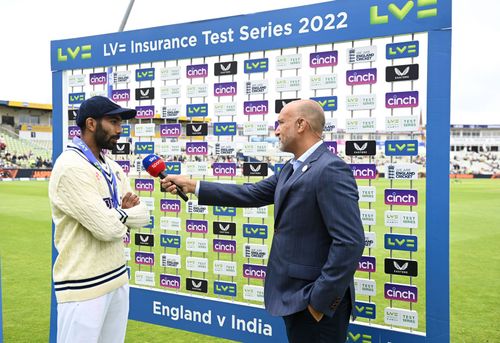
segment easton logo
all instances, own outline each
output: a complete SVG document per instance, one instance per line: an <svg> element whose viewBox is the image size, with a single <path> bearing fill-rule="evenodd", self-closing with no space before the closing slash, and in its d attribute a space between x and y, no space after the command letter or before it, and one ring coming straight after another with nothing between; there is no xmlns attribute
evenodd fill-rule
<svg viewBox="0 0 500 343"><path fill-rule="evenodd" d="M216 63L214 65L214 75L217 76L228 75L232 75L237 74L237 61L232 61L228 62L224 62Z"/></svg>
<svg viewBox="0 0 500 343"><path fill-rule="evenodd" d="M268 167L267 163L251 162L244 162L243 165L243 175L246 176L267 176L268 174Z"/></svg>

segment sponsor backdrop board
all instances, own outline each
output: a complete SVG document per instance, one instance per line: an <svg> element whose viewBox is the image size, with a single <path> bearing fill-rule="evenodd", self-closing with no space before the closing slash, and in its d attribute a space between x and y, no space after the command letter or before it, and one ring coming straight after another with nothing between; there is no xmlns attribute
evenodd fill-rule
<svg viewBox="0 0 500 343"><path fill-rule="evenodd" d="M52 42L51 51L54 90L54 159L79 131L75 123L75 111L83 100L97 94L107 96L123 106L137 108L137 118L123 123L122 138L110 154L131 178L131 185L152 213L150 223L124 237L124 250L131 286L131 319L242 341L277 342L287 340L281 318L269 317L263 306L264 278L273 235L273 206L245 209L199 205L193 195L188 201L160 192L159 184L141 168L141 160L152 152L166 160L167 173L188 175L196 179L233 183L254 182L279 171L290 155L280 152L274 133L277 114L286 103L301 98L312 98L324 108L326 116L324 140L331 152L342 157L350 166L358 184L362 217L367 245L355 277L357 319L350 324L348 342L449 342L448 176L451 1L339 1L207 21ZM54 296L51 314L51 341L55 341L55 301Z"/></svg>

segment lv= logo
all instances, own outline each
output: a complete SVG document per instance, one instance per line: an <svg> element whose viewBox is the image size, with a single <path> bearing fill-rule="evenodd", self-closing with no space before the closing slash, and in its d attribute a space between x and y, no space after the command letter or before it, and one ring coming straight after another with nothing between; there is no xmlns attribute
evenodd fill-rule
<svg viewBox="0 0 500 343"><path fill-rule="evenodd" d="M370 24L372 25L385 24L389 23L389 16L390 15L400 21L404 20L408 15L415 7L415 1L408 1L401 7L391 2L387 7L388 14L382 15L379 14L379 6L370 6ZM437 16L438 12L436 6L439 0L417 0L417 19L423 19ZM433 6L432 8L428 8L420 9L423 7L428 7Z"/></svg>

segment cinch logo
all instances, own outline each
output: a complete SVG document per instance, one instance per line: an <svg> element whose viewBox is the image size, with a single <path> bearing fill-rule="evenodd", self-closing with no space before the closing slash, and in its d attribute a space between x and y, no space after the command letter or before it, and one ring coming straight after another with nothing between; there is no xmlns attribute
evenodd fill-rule
<svg viewBox="0 0 500 343"><path fill-rule="evenodd" d="M213 242L213 250L214 252L223 253L235 254L236 252L236 241L234 240L228 240L214 239Z"/></svg>
<svg viewBox="0 0 500 343"><path fill-rule="evenodd" d="M102 85L107 83L107 73L105 72L101 73L91 73L89 76L89 84L92 85Z"/></svg>
<svg viewBox="0 0 500 343"><path fill-rule="evenodd" d="M181 124L175 123L177 124L160 124L160 136L163 137L179 137L181 134Z"/></svg>
<svg viewBox="0 0 500 343"><path fill-rule="evenodd" d="M130 172L130 161L129 161L118 160L114 162L116 162L121 166L123 171L127 174Z"/></svg>
<svg viewBox="0 0 500 343"><path fill-rule="evenodd" d="M135 154L153 154L154 152L154 142L135 142Z"/></svg>
<svg viewBox="0 0 500 343"><path fill-rule="evenodd" d="M203 279L187 278L186 279L186 290L204 293L208 293L208 281Z"/></svg>
<svg viewBox="0 0 500 343"><path fill-rule="evenodd" d="M206 142L186 142L186 154L189 155L207 155L208 153L208 143Z"/></svg>
<svg viewBox="0 0 500 343"><path fill-rule="evenodd" d="M376 258L372 256L362 256L359 261L357 270L359 271L368 272L375 272L376 270Z"/></svg>
<svg viewBox="0 0 500 343"><path fill-rule="evenodd" d="M181 236L175 235L160 234L160 244L162 247L175 248L177 248L176 249L181 247Z"/></svg>
<svg viewBox="0 0 500 343"><path fill-rule="evenodd" d="M75 137L76 136L81 136L81 131L80 127L76 126L69 126L68 129L68 137L71 139Z"/></svg>
<svg viewBox="0 0 500 343"><path fill-rule="evenodd" d="M208 64L202 64L198 65L191 65L187 66L186 73L186 77L191 79L192 78L204 78L208 76Z"/></svg>
<svg viewBox="0 0 500 343"><path fill-rule="evenodd" d="M247 264L243 264L243 276L247 278L261 279L261 280L265 279L266 275L267 267L262 265Z"/></svg>
<svg viewBox="0 0 500 343"><path fill-rule="evenodd" d="M127 124L122 124L121 127L122 131L120 135L122 137L130 137L130 132L131 126Z"/></svg>
<svg viewBox="0 0 500 343"><path fill-rule="evenodd" d="M213 215L220 216L232 216L230 217L236 216L236 209L237 208L233 207L214 206L213 207Z"/></svg>
<svg viewBox="0 0 500 343"><path fill-rule="evenodd" d="M310 66L311 68L315 68L329 66L334 66L338 64L338 51L334 50L336 51L321 52L317 53L311 53L310 56Z"/></svg>
<svg viewBox="0 0 500 343"><path fill-rule="evenodd" d="M69 93L68 98L69 105L70 104L78 104L82 103L85 99L85 93L83 92L79 93Z"/></svg>
<svg viewBox="0 0 500 343"><path fill-rule="evenodd" d="M151 192L154 191L154 180L150 179L135 179L135 190L138 191L147 191Z"/></svg>
<svg viewBox="0 0 500 343"><path fill-rule="evenodd" d="M145 119L154 118L155 112L155 108L153 105L149 105L147 106L136 106L135 108L137 112L136 117L136 119Z"/></svg>
<svg viewBox="0 0 500 343"><path fill-rule="evenodd" d="M418 290L416 286L404 285L399 284L385 283L384 288L384 298L392 300L397 300L409 302L416 303L418 299Z"/></svg>
<svg viewBox="0 0 500 343"><path fill-rule="evenodd" d="M213 128L213 134L216 136L227 136L236 135L237 131L237 123L235 122L215 122Z"/></svg>
<svg viewBox="0 0 500 343"><path fill-rule="evenodd" d="M235 236L236 234L236 223L232 222L226 222L214 221L213 224L213 233L217 235Z"/></svg>
<svg viewBox="0 0 500 343"><path fill-rule="evenodd" d="M128 230L125 235L124 237L123 235L123 243L125 244L129 244L131 240L130 239L130 233Z"/></svg>
<svg viewBox="0 0 500 343"><path fill-rule="evenodd" d="M405 3L400 9L397 4L391 3L387 6L388 14L384 15L379 15L379 6L370 6L370 24L373 25L385 24L389 23L389 13L395 18L400 21L404 20L415 5L415 1L410 0ZM434 6L437 5L438 0L417 0L417 8L433 6L435 7L420 9L417 10L417 19L423 19L437 16L437 8Z"/></svg>
<svg viewBox="0 0 500 343"><path fill-rule="evenodd" d="M374 164L351 164L349 165L352 171L355 178L356 179L375 179L377 175L376 165Z"/></svg>
<svg viewBox="0 0 500 343"><path fill-rule="evenodd" d="M201 233L205 234L208 233L208 221L204 220L188 220L190 219L186 220L186 231L190 233Z"/></svg>
<svg viewBox="0 0 500 343"><path fill-rule="evenodd" d="M174 200L164 199L160 199L160 210L163 212L176 212L176 213L181 211L181 205L180 200Z"/></svg>
<svg viewBox="0 0 500 343"><path fill-rule="evenodd" d="M418 190L394 189L384 189L384 200L386 205L397 205L410 206L414 206L418 205Z"/></svg>
<svg viewBox="0 0 500 343"><path fill-rule="evenodd" d="M335 141L324 141L324 143L329 151L334 154L337 154L337 142Z"/></svg>
<svg viewBox="0 0 500 343"><path fill-rule="evenodd" d="M293 101L300 100L299 98L295 98L291 99L279 99L275 100L275 113L280 113L280 112L285 105Z"/></svg>
<svg viewBox="0 0 500 343"><path fill-rule="evenodd" d="M388 234L384 234L384 245L385 249L390 250L396 250L416 252L418 249L418 237L413 235Z"/></svg>
<svg viewBox="0 0 500 343"><path fill-rule="evenodd" d="M149 87L147 88L137 88L135 91L135 99L138 100L153 100L155 96L155 90L153 87Z"/></svg>
<svg viewBox="0 0 500 343"><path fill-rule="evenodd" d="M418 140L386 140L385 143L385 156L416 156L418 153Z"/></svg>
<svg viewBox="0 0 500 343"><path fill-rule="evenodd" d="M63 48L58 48L57 51L57 61L60 62L65 62L68 60L68 56L72 59L70 60L75 60L78 56L79 55L82 60L89 59L92 57L91 53L92 45L81 45L83 46L78 46L75 48L66 48L64 52L63 53Z"/></svg>
<svg viewBox="0 0 500 343"><path fill-rule="evenodd" d="M160 274L160 286L167 288L174 289L180 289L181 285L181 280L180 276L164 274Z"/></svg>
<svg viewBox="0 0 500 343"><path fill-rule="evenodd" d="M113 149L112 150L112 154L115 154L126 155L130 153L130 143L117 143Z"/></svg>
<svg viewBox="0 0 500 343"><path fill-rule="evenodd" d="M396 259L390 258L385 258L385 273L388 274L399 275L410 276L414 277L418 276L418 262L413 260Z"/></svg>
<svg viewBox="0 0 500 343"><path fill-rule="evenodd" d="M356 301L354 311L356 316L364 318L373 319L377 318L376 317L376 305L377 304L358 301Z"/></svg>
<svg viewBox="0 0 500 343"><path fill-rule="evenodd" d="M402 92L386 93L386 108L400 108L413 107L417 107L419 103L418 91L410 91L408 92Z"/></svg>
<svg viewBox="0 0 500 343"><path fill-rule="evenodd" d="M135 244L141 246L154 246L154 234L136 233L135 236Z"/></svg>
<svg viewBox="0 0 500 343"><path fill-rule="evenodd" d="M208 105L207 103L203 103L201 104L187 104L186 107L186 112L188 117L206 117L208 114Z"/></svg>
<svg viewBox="0 0 500 343"><path fill-rule="evenodd" d="M214 96L233 96L237 94L237 83L235 82L229 82L225 83L215 83L214 86Z"/></svg>
<svg viewBox="0 0 500 343"><path fill-rule="evenodd" d="M122 89L120 90L112 90L111 97L112 100L116 102L120 102L129 101L130 99L130 89Z"/></svg>
<svg viewBox="0 0 500 343"><path fill-rule="evenodd" d="M186 136L207 136L208 134L208 124L206 123L201 123L197 124L189 123L190 124L186 124Z"/></svg>
<svg viewBox="0 0 500 343"><path fill-rule="evenodd" d="M257 59L245 60L244 63L244 73L268 72L268 58L263 58L261 59Z"/></svg>
<svg viewBox="0 0 500 343"><path fill-rule="evenodd" d="M214 74L215 76L228 75L232 75L237 74L237 61L232 61L228 62L223 62L215 63L214 66Z"/></svg>
<svg viewBox="0 0 500 343"><path fill-rule="evenodd" d="M372 156L376 155L376 140L360 140L358 141L346 141L346 147L345 154L348 156Z"/></svg>
<svg viewBox="0 0 500 343"><path fill-rule="evenodd" d="M237 284L235 283L224 282L218 281L214 281L214 294L216 294L226 296L230 296L235 297L237 294Z"/></svg>
<svg viewBox="0 0 500 343"><path fill-rule="evenodd" d="M136 81L151 81L155 79L155 69L153 68L145 68L143 69L137 69L135 73L135 77Z"/></svg>
<svg viewBox="0 0 500 343"><path fill-rule="evenodd" d="M419 77L419 64L408 64L410 65L390 66L386 67L386 82L392 82L412 80L417 80Z"/></svg>
<svg viewBox="0 0 500 343"><path fill-rule="evenodd" d="M135 255L135 263L138 264L152 266L154 265L154 253L142 252L136 252Z"/></svg>
<svg viewBox="0 0 500 343"><path fill-rule="evenodd" d="M266 239L268 236L268 227L267 225L259 224L243 224L243 236L249 238L255 238Z"/></svg>
<svg viewBox="0 0 500 343"><path fill-rule="evenodd" d="M375 84L377 81L377 68L369 68L371 69L348 70L346 72L346 84L351 86L358 85Z"/></svg>
<svg viewBox="0 0 500 343"><path fill-rule="evenodd" d="M263 100L259 101L245 101L243 105L244 107L244 114L247 115L263 115L268 113L268 101L266 100Z"/></svg>
<svg viewBox="0 0 500 343"><path fill-rule="evenodd" d="M243 167L243 176L267 176L268 174L268 167L267 163L251 162L244 162Z"/></svg>
<svg viewBox="0 0 500 343"><path fill-rule="evenodd" d="M167 174L170 174L177 175L181 174L181 163L179 162L165 162L166 169L165 170Z"/></svg>
<svg viewBox="0 0 500 343"><path fill-rule="evenodd" d="M345 342L354 343L372 343L372 336L368 334L360 333L354 333L350 331L349 330L347 337L347 341Z"/></svg>
<svg viewBox="0 0 500 343"><path fill-rule="evenodd" d="M419 41L408 41L410 42L392 43L386 45L386 59L393 59L404 58L417 57L419 53Z"/></svg>
<svg viewBox="0 0 500 343"><path fill-rule="evenodd" d="M236 163L235 163L214 162L212 165L213 176L236 176Z"/></svg>
<svg viewBox="0 0 500 343"><path fill-rule="evenodd" d="M337 109L337 96L329 96L325 97L314 97L310 99L318 102L318 104L322 107L324 111L336 111Z"/></svg>

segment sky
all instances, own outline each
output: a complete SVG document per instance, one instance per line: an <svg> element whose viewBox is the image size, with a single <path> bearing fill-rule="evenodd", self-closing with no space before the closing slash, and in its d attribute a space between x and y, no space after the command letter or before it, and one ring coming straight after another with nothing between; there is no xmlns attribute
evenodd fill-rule
<svg viewBox="0 0 500 343"><path fill-rule="evenodd" d="M62 39L117 32L130 0L0 0L0 27L2 47L0 51L0 100L46 103L51 103L50 41ZM500 1L490 0L464 1L453 1L451 124L500 124L500 109L495 99L500 96L500 66L495 44L500 36L500 26L497 16L500 11ZM157 0L136 0L124 30L131 30L245 14L317 3L325 1L283 0L278 1L264 0L240 1L206 0L187 0L179 1Z"/></svg>

